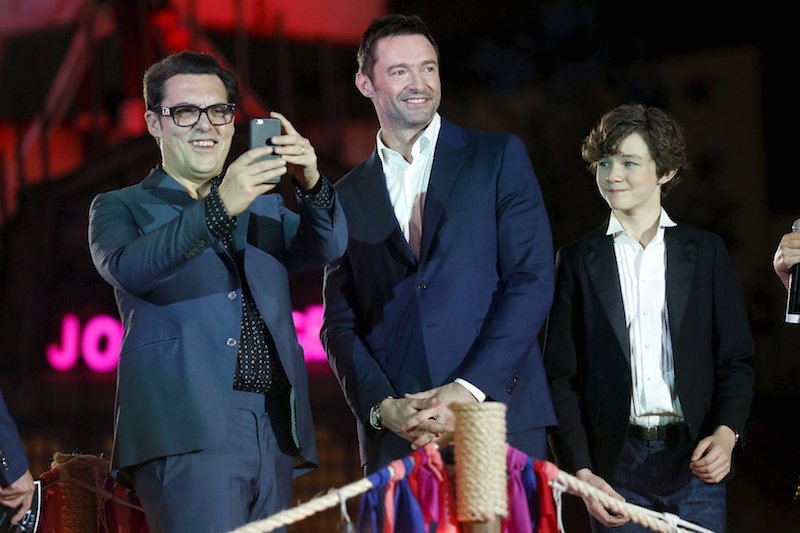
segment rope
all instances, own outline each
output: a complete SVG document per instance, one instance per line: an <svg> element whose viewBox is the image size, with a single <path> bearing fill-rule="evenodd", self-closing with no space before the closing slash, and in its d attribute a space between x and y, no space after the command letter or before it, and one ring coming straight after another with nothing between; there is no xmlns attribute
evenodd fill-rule
<svg viewBox="0 0 800 533"><path fill-rule="evenodd" d="M456 415L455 428L456 510L458 522L488 522L498 517L507 517L508 507L506 469L506 405L499 402L485 402L472 404L459 404L450 406Z"/></svg>
<svg viewBox="0 0 800 533"><path fill-rule="evenodd" d="M457 404L450 406L455 414L455 474L457 519L461 522L489 522L508 515L506 420L506 406L499 402L485 402L478 404ZM560 501L562 492L595 499L612 512L628 517L634 522L655 531L666 533L690 532L714 533L706 529L680 519L677 515L657 512L619 500L581 480L558 469L554 463L544 462L544 473L551 487L558 510L559 530L564 531L561 521ZM391 465L372 475L338 489L331 489L326 495L318 497L296 507L282 511L270 517L241 526L229 533L265 533L298 522L319 512L339 505L346 524L352 527L343 501L364 493L380 482L380 474L388 471L390 480L395 476Z"/></svg>
<svg viewBox="0 0 800 533"><path fill-rule="evenodd" d="M555 492L562 491L580 497L591 497L596 499L604 506L614 512L628 517L634 522L655 531L666 533L677 533L686 531L698 533L714 533L709 530L683 520L671 513L661 513L616 499L571 475L559 470L553 463L547 465L557 474L550 484ZM249 523L228 533L267 533L281 527L301 521L321 511L342 505L344 501L367 492L374 486L372 479L376 474L337 489L330 489L327 494L313 499L296 507L282 511L267 518ZM564 531L563 525L559 524L560 531ZM505 464L502 470L505 479ZM388 466L386 470L392 470Z"/></svg>
<svg viewBox="0 0 800 533"><path fill-rule="evenodd" d="M282 511L265 519L249 523L234 530L229 533L267 533L280 527L295 523L311 516L321 511L337 506L343 501L364 493L373 487L372 481L368 478L367 477L338 489L331 489L326 495L315 498L296 507Z"/></svg>
<svg viewBox="0 0 800 533"><path fill-rule="evenodd" d="M683 531L689 531L703 533L714 533L709 530L692 523L682 520L672 513L661 513L619 500L581 480L564 472L559 470L555 482L550 482L551 486L561 485L568 493L582 497L591 497L597 500L605 507L614 512L628 517L634 522L655 531L667 533L673 533Z"/></svg>

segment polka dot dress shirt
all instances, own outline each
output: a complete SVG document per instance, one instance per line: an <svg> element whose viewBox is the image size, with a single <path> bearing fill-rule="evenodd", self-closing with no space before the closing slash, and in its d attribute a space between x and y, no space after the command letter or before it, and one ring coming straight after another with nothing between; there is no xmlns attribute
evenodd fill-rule
<svg viewBox="0 0 800 533"><path fill-rule="evenodd" d="M236 259L236 265L242 284L242 311L241 332L237 355L237 363L233 386L234 390L239 390L260 393L278 393L288 391L288 382L283 371L272 336L266 324L258 311L249 289L243 268L241 253L237 253L233 239L233 231L236 226L236 218L228 216L219 194L218 188L220 180L218 177L205 201L206 222L211 233L217 238L221 238L227 251Z"/></svg>

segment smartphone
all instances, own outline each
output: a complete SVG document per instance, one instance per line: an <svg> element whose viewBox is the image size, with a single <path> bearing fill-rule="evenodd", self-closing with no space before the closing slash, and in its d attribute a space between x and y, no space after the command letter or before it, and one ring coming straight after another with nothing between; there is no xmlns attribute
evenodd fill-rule
<svg viewBox="0 0 800 533"><path fill-rule="evenodd" d="M250 123L250 149L257 148L267 145L272 145L270 141L271 137L282 135L280 120L273 118L253 118ZM280 156L274 154L270 154L254 160L257 161L262 161L276 158ZM264 182L267 183L280 183L280 176Z"/></svg>

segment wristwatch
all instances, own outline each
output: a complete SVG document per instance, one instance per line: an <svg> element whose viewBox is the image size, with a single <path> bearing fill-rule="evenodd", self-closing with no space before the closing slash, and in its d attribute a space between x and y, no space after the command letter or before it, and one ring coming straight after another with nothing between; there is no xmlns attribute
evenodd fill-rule
<svg viewBox="0 0 800 533"><path fill-rule="evenodd" d="M369 423L372 428L379 431L384 429L382 422L381 414L380 410L380 406L383 401L382 400L370 408L369 415ZM383 400L392 398L392 396L388 396Z"/></svg>

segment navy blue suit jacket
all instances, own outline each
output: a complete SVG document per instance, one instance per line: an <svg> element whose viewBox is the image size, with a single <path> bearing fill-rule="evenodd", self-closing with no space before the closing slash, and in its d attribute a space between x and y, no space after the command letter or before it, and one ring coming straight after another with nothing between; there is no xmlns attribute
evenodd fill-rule
<svg viewBox="0 0 800 533"><path fill-rule="evenodd" d="M1 392L0 393L0 486L7 486L15 482L28 470L29 466L17 428L8 410Z"/></svg>
<svg viewBox="0 0 800 533"><path fill-rule="evenodd" d="M621 289L612 237L606 235L607 223L559 251L556 262L557 275L555 296L547 327L544 356L559 427L551 436L551 444L561 467L570 472L586 467L610 481L628 428L631 391L630 350ZM744 300L733 265L720 238L714 234L680 224L665 229L666 263L666 294L675 373L675 385L692 441L709 436L718 425L726 425L743 435L753 393L754 379L753 363L754 344L749 327ZM691 475L686 466L680 473Z"/></svg>
<svg viewBox="0 0 800 533"><path fill-rule="evenodd" d="M541 191L523 143L516 136L463 129L443 119L424 207L421 250L418 262L399 228L389 199L381 163L376 152L335 185L348 220L349 244L343 259L325 269L325 317L322 335L330 363L357 419L362 462L371 466L411 452L409 443L388 432L372 432L367 419L370 407L386 397L429 389L462 378L484 391L489 398L507 404L509 439L512 433L548 426L555 422L537 339L551 303L553 290L551 234ZM524 450L525 441L514 444Z"/></svg>
<svg viewBox="0 0 800 533"><path fill-rule="evenodd" d="M101 276L113 286L125 332L119 362L112 467L121 468L155 458L203 449L219 444L225 436L242 318L242 285L234 260L222 243L211 235L205 221L204 202L194 201L176 180L157 168L142 183L95 197L90 210L89 239L93 261ZM238 215L234 238L237 254L243 254L245 276L257 306L275 341L277 351L291 385L292 429L299 464L317 461L308 391L308 381L302 350L297 340L291 314L288 272L317 267L341 257L346 245L346 222L335 196L331 208L312 208L300 203L299 216L284 207L280 194L260 195L243 214Z"/></svg>

